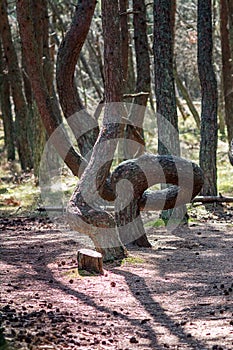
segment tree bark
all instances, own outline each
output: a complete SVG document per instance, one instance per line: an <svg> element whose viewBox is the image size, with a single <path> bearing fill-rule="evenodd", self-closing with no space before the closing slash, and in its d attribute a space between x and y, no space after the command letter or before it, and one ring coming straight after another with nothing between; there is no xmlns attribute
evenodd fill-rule
<svg viewBox="0 0 233 350"><path fill-rule="evenodd" d="M14 103L15 109L15 114L16 118L15 121L16 143L18 151L21 167L24 171L32 169L33 165L28 132L28 112L26 100L23 91L23 84L22 77L19 66L18 59L11 35L11 31L7 11L7 0L1 0L0 17L0 31L2 39L2 42L6 59L6 63L8 68L8 74L11 86L12 95Z"/></svg>
<svg viewBox="0 0 233 350"><path fill-rule="evenodd" d="M27 62L28 69L28 73L31 82L32 88L43 123L49 136L52 136L52 140L55 147L61 157L67 165L76 176L80 175L79 170L80 166L85 160L76 152L68 138L65 131L62 127L58 128L60 124L57 117L57 113L58 107L56 103L49 93L43 73L43 70L37 55L37 48L34 33L34 29L30 12L30 0L17 0L17 14L20 32L23 48Z"/></svg>
<svg viewBox="0 0 233 350"><path fill-rule="evenodd" d="M233 31L233 21L230 20L231 15L230 12L231 8L230 7L227 0L221 0L220 5L220 11L221 19L220 23L221 37L222 63L223 86L225 107L225 120L227 128L227 133L229 148L229 157L231 162L231 142L233 139L233 65L232 61L233 55L233 48L231 53L230 32Z"/></svg>
<svg viewBox="0 0 233 350"><path fill-rule="evenodd" d="M205 176L205 180L202 192L203 195L217 195L217 172L216 161L217 139L217 102L218 98L217 91L217 84L212 62L212 15L211 0L204 1L200 0L198 2L198 22L197 26L198 34L198 67L201 86L202 99L201 122L201 133L200 156L200 165L204 172Z"/></svg>
<svg viewBox="0 0 233 350"><path fill-rule="evenodd" d="M77 230L86 233L93 240L96 250L102 254L105 261L117 258L120 259L126 256L126 252L117 232L114 218L106 211L96 208L96 202L108 177L118 140L122 135L123 130L121 120L124 112L121 105L122 97L122 76L120 36L120 25L118 1L102 0L102 16L104 43L105 95L105 100L107 104L105 110L102 128L93 149L92 155L88 165L75 190L68 204L67 211L70 225Z"/></svg>
<svg viewBox="0 0 233 350"><path fill-rule="evenodd" d="M15 142L14 125L11 107L10 96L10 87L8 74L4 72L4 65L2 46L0 40L0 102L2 113L3 124L4 130L4 140L5 146L7 150L7 158L10 162L11 161L15 160Z"/></svg>
<svg viewBox="0 0 233 350"><path fill-rule="evenodd" d="M58 52L56 74L57 88L60 102L64 115L67 120L69 125L75 136L82 156L90 158L91 152L98 136L99 129L95 119L90 116L84 108L78 93L74 78L75 68L82 48L88 33L95 8L96 2L95 0L88 0L84 2L79 0L75 12L70 29L67 32L64 39L61 44Z"/></svg>
<svg viewBox="0 0 233 350"><path fill-rule="evenodd" d="M180 155L179 135L177 110L174 79L173 68L174 27L174 3L170 0L154 0L154 55L155 77L155 90L157 111L158 133L158 153L162 155L169 154ZM183 223L187 223L186 211L185 207L166 212L164 211L160 214L166 225L172 216L174 219L182 217L183 219Z"/></svg>

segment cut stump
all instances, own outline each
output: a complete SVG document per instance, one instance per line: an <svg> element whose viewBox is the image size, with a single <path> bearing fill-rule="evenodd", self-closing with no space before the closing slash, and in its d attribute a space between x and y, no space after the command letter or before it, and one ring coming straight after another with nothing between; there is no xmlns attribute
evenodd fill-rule
<svg viewBox="0 0 233 350"><path fill-rule="evenodd" d="M92 272L103 274L104 273L103 268L103 258L102 254L93 250L89 249L82 249L78 251L78 258L77 256L78 262L78 269L87 271Z"/></svg>

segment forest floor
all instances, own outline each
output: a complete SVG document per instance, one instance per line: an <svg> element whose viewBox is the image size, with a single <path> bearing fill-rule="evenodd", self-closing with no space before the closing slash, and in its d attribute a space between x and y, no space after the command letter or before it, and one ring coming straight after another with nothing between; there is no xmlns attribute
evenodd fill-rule
<svg viewBox="0 0 233 350"><path fill-rule="evenodd" d="M85 236L70 231L61 216L58 221L43 217L13 217L0 219L0 270L1 292L0 315L1 328L0 349L29 349L38 350L83 349L87 350L110 349L126 350L169 349L198 349L233 350L233 206L224 206L222 209L199 215L188 227L169 231L162 227L148 227L148 237L153 246L151 249L131 249L129 258L120 263L104 264L104 275L96 276L77 271L77 249L90 246Z"/></svg>

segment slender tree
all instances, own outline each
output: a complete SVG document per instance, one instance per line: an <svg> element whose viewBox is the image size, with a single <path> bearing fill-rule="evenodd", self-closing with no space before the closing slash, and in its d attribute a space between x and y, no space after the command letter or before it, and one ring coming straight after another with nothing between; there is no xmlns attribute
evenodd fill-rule
<svg viewBox="0 0 233 350"><path fill-rule="evenodd" d="M200 156L200 165L204 172L205 176L205 182L202 191L203 195L217 195L217 169L216 162L217 140L217 102L218 98L217 89L217 85L212 60L212 51L213 47L212 34L212 11L211 0L198 0L198 21L197 25L198 35L198 67L201 86L202 99L201 122L201 133Z"/></svg>
<svg viewBox="0 0 233 350"><path fill-rule="evenodd" d="M4 68L5 66L1 41L0 42L0 102L2 114L3 123L4 131L4 138L5 146L7 150L7 159L11 161L16 159L15 158L15 143L14 124L11 106L10 95L10 87L8 75L5 69Z"/></svg>
<svg viewBox="0 0 233 350"><path fill-rule="evenodd" d="M76 152L67 136L66 131L62 128L58 128L60 124L57 115L59 109L54 98L50 96L47 84L44 76L43 67L37 54L37 47L34 30L33 22L30 9L31 9L30 0L17 0L17 15L22 43L27 63L28 74L30 79L33 92L43 123L49 136L53 135L54 146L61 157L74 174L78 176L80 164L83 164L83 158ZM57 133L53 133L57 130Z"/></svg>
<svg viewBox="0 0 233 350"><path fill-rule="evenodd" d="M158 150L159 154L163 155L167 154L180 155L178 121L175 90L173 70L174 29L174 11L175 7L173 1L169 0L154 0L154 55L155 77L155 90L157 111L158 133ZM173 211L163 211L161 215L166 224L172 216L175 220L180 218L182 223L186 223L186 207L182 207Z"/></svg>
<svg viewBox="0 0 233 350"><path fill-rule="evenodd" d="M16 142L17 147L21 166L23 170L32 169L33 166L32 155L30 147L28 131L28 124L29 120L27 104L24 93L23 88L23 82L18 60L11 33L10 25L8 17L7 8L7 0L0 0L0 32L2 39L2 43L4 50L4 54L6 58L6 62L8 69L8 74L11 86L12 95L14 103L15 109L15 120Z"/></svg>
<svg viewBox="0 0 233 350"><path fill-rule="evenodd" d="M224 92L225 110L225 119L227 128L227 132L229 147L229 158L232 165L233 165L233 62L233 13L233 6L231 1L225 0L221 0L220 4L220 8L221 22L220 21L221 29L221 38L222 60L223 88Z"/></svg>

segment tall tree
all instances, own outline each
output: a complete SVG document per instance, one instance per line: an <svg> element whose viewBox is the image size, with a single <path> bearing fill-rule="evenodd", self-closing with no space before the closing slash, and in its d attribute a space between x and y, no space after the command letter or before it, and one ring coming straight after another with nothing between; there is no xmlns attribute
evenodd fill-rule
<svg viewBox="0 0 233 350"><path fill-rule="evenodd" d="M15 160L15 143L14 124L11 106L10 95L10 85L8 75L6 71L6 69L4 69L5 65L3 54L2 46L0 40L0 102L2 114L4 131L4 140L5 146L7 150L7 159L13 161L11 160Z"/></svg>
<svg viewBox="0 0 233 350"><path fill-rule="evenodd" d="M23 170L31 169L33 166L32 156L30 147L28 131L28 124L29 120L27 104L24 93L23 88L23 82L18 60L17 54L14 45L11 32L7 9L7 0L0 0L0 32L8 69L8 74L11 86L12 94L13 99L15 108L15 120L16 142L17 147L21 166Z"/></svg>
<svg viewBox="0 0 233 350"><path fill-rule="evenodd" d="M217 132L218 128L217 121L217 105L218 103L217 84L214 70L212 60L213 42L212 37L212 8L211 0L198 0L198 21L197 25L198 37L198 66L202 97L201 122L201 133L200 156L200 165L204 172L205 176L205 182L202 191L203 195L217 195L217 169L216 162L217 140Z"/></svg>
<svg viewBox="0 0 233 350"><path fill-rule="evenodd" d="M17 15L22 43L28 70L28 74L30 79L33 92L43 123L49 136L53 135L53 143L58 153L73 173L73 174L78 176L80 164L83 163L83 157L79 155L73 147L64 129L59 127L60 123L58 119L57 114L59 109L54 98L50 95L43 71L43 67L37 54L37 45L35 37L34 27L31 12L30 0L17 0Z"/></svg>
<svg viewBox="0 0 233 350"><path fill-rule="evenodd" d="M178 121L175 90L173 70L173 59L174 37L174 2L170 0L154 0L154 55L155 77L155 90L157 111L158 133L158 150L159 154L163 155L167 154L180 155ZM173 211L163 211L161 216L165 222L168 222L171 217L186 222L186 208L182 207Z"/></svg>
<svg viewBox="0 0 233 350"><path fill-rule="evenodd" d="M222 60L223 88L224 92L225 110L225 119L227 128L227 132L229 147L229 158L232 165L233 165L233 6L231 1L225 0L221 0L220 5L220 18L221 38Z"/></svg>

